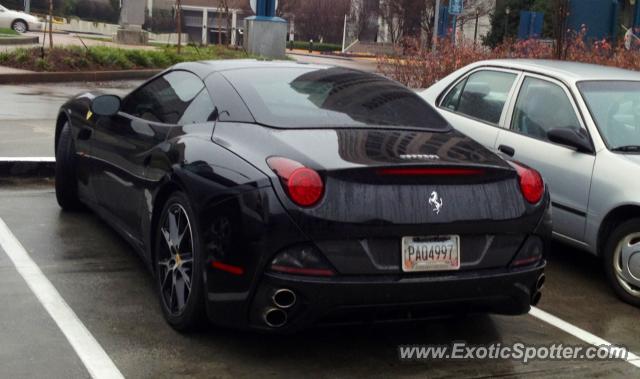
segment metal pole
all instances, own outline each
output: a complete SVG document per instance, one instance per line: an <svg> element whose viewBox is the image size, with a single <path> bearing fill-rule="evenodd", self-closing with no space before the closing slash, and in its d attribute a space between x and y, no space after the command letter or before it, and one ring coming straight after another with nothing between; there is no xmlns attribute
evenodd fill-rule
<svg viewBox="0 0 640 379"><path fill-rule="evenodd" d="M452 25L452 29L451 34L452 45L455 46L456 42L456 38L457 20L457 15L453 15Z"/></svg>
<svg viewBox="0 0 640 379"><path fill-rule="evenodd" d="M30 13L30 4L31 0L24 0L24 9L25 13Z"/></svg>
<svg viewBox="0 0 640 379"><path fill-rule="evenodd" d="M178 33L177 40L177 54L181 54L181 47L182 37L181 39L182 31L182 22L181 17L182 19L181 10L181 0L177 0L176 3L177 33Z"/></svg>
<svg viewBox="0 0 640 379"><path fill-rule="evenodd" d="M53 35L52 31L53 25L53 0L49 0L49 39L50 49L54 48L53 47Z"/></svg>
<svg viewBox="0 0 640 379"><path fill-rule="evenodd" d="M435 54L437 50L438 34L439 24L440 2L440 0L436 0L435 5L434 23L433 27L433 31L432 52Z"/></svg>
<svg viewBox="0 0 640 379"><path fill-rule="evenodd" d="M509 13L510 12L506 12L505 15L504 23L504 27L503 42L505 42L507 38L508 29Z"/></svg>
<svg viewBox="0 0 640 379"><path fill-rule="evenodd" d="M343 36L342 49L342 53L345 53L346 44L347 30L347 14L345 14L344 21Z"/></svg>
<svg viewBox="0 0 640 379"><path fill-rule="evenodd" d="M478 27L479 19L479 11L477 8L476 11L475 23L474 36L474 48L477 44Z"/></svg>

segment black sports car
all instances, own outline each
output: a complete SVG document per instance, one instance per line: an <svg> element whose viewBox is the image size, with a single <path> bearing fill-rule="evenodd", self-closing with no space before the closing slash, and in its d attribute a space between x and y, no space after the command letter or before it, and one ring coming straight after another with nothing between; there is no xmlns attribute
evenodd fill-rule
<svg viewBox="0 0 640 379"><path fill-rule="evenodd" d="M62 208L72 210L87 206L113 226L143 257L155 277L162 310L169 323L178 330L191 329L207 316L215 324L290 332L312 324L432 318L436 314L473 311L522 314L538 301L544 277L546 243L550 235L549 196L538 172L514 162L506 161L454 129L414 92L384 77L348 69L282 62L226 61L179 64L148 81L123 99L98 93L83 93L62 106L56 128L56 195Z"/></svg>

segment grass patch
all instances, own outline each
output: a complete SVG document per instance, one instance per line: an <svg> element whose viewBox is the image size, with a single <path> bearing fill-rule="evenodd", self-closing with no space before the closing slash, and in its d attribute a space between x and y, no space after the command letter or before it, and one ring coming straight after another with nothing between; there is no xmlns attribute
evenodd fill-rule
<svg viewBox="0 0 640 379"><path fill-rule="evenodd" d="M192 61L230 59L255 58L242 51L214 45L205 47L185 46L179 55L176 48L171 46L153 50L131 49L123 49L105 46L92 46L87 49L76 46L63 47L46 50L45 56L42 58L40 48L20 49L0 54L0 61L2 65L25 70L59 72L127 70L134 69L164 69L181 62Z"/></svg>
<svg viewBox="0 0 640 379"><path fill-rule="evenodd" d="M9 28L0 28L0 37L10 36L9 37L15 36L19 36L20 34L13 30Z"/></svg>

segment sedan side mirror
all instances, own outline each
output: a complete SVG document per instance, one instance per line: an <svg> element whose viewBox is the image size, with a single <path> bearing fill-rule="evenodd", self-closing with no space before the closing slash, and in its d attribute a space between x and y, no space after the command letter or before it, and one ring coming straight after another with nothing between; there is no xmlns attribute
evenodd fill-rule
<svg viewBox="0 0 640 379"><path fill-rule="evenodd" d="M552 142L573 148L580 152L589 153L593 153L593 148L587 134L572 128L552 128L547 133L547 138Z"/></svg>
<svg viewBox="0 0 640 379"><path fill-rule="evenodd" d="M113 116L117 114L120 110L121 106L121 100L119 96L113 95L101 95L94 98L91 104L91 111L95 114L101 116Z"/></svg>

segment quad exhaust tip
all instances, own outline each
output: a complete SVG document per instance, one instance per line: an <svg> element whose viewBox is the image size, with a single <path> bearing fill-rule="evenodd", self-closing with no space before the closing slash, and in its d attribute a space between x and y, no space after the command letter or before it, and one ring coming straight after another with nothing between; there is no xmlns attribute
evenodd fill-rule
<svg viewBox="0 0 640 379"><path fill-rule="evenodd" d="M267 308L264 313L263 318L266 325L272 328L279 328L285 325L287 321L287 316L286 312L280 309L274 308Z"/></svg>
<svg viewBox="0 0 640 379"><path fill-rule="evenodd" d="M281 309L286 309L290 308L294 306L297 300L296 294L292 291L288 289L283 288L277 290L273 293L272 300L277 307Z"/></svg>

